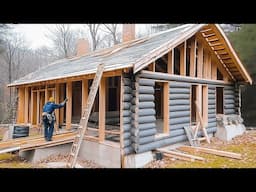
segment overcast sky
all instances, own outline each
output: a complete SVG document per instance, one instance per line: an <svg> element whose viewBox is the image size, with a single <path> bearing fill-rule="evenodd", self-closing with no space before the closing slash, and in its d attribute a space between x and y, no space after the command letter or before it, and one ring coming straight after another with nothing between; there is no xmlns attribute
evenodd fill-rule
<svg viewBox="0 0 256 192"><path fill-rule="evenodd" d="M36 49L42 46L51 46L51 45L50 41L46 38L44 34L47 32L49 26L50 27L54 25L55 24L13 24L12 26L14 27L14 31L23 35L24 35L25 38L30 48ZM136 33L137 31L138 30L143 30L145 29L145 25L141 24L137 24L136 27ZM77 24L75 25L71 25L75 28L79 28L83 26L81 24Z"/></svg>

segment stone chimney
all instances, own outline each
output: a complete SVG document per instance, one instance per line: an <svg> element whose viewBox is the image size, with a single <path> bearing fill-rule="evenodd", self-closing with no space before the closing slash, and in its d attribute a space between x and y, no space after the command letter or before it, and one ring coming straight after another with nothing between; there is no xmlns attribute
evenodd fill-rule
<svg viewBox="0 0 256 192"><path fill-rule="evenodd" d="M123 31L122 38L123 42L130 41L135 39L135 24L123 24Z"/></svg>
<svg viewBox="0 0 256 192"><path fill-rule="evenodd" d="M76 56L79 57L86 54L90 51L89 43L87 39L85 38L81 38L83 39L78 39L77 46L77 52Z"/></svg>

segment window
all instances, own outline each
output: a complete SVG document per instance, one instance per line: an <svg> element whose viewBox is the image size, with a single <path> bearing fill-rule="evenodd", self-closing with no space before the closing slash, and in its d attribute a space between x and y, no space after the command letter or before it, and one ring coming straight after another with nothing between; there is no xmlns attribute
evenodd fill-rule
<svg viewBox="0 0 256 192"><path fill-rule="evenodd" d="M155 61L155 71L158 72L167 73L168 67L167 69L168 63L168 54L165 54L164 56L160 58Z"/></svg>
<svg viewBox="0 0 256 192"><path fill-rule="evenodd" d="M155 82L155 90L154 97L156 117L156 122L157 132L158 134L165 133L169 133L169 83L167 82Z"/></svg>
<svg viewBox="0 0 256 192"><path fill-rule="evenodd" d="M218 114L222 114L224 113L223 104L223 87L216 87L216 113Z"/></svg>

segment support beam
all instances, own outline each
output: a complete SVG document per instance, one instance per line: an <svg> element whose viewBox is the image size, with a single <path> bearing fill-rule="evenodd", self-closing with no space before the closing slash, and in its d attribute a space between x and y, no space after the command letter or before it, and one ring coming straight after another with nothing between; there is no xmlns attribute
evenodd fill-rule
<svg viewBox="0 0 256 192"><path fill-rule="evenodd" d="M104 77L103 76L100 83L99 92L99 141L102 142L105 140L105 125L106 105L106 78Z"/></svg>
<svg viewBox="0 0 256 192"><path fill-rule="evenodd" d="M212 62L211 65L211 79L213 80L217 80L217 66L215 62Z"/></svg>
<svg viewBox="0 0 256 192"><path fill-rule="evenodd" d="M43 103L47 103L49 98L47 97L49 97L48 92L48 85L46 83L45 88L45 102Z"/></svg>
<svg viewBox="0 0 256 192"><path fill-rule="evenodd" d="M66 104L66 129L70 129L71 128L72 112L72 82L67 82L66 85L66 92L68 100L68 102Z"/></svg>
<svg viewBox="0 0 256 192"><path fill-rule="evenodd" d="M194 37L191 41L190 57L190 77L195 77L196 71L196 43L197 43L195 38Z"/></svg>
<svg viewBox="0 0 256 192"><path fill-rule="evenodd" d="M89 80L86 79L82 80L82 106L81 113L82 111L81 116L86 106L88 97L88 81Z"/></svg>
<svg viewBox="0 0 256 192"><path fill-rule="evenodd" d="M18 111L17 115L18 115L17 119L17 123L24 123L24 112L25 96L25 88L22 87L18 89Z"/></svg>
<svg viewBox="0 0 256 192"><path fill-rule="evenodd" d="M27 87L25 87L25 94L24 109L24 123L29 123L29 88Z"/></svg>
<svg viewBox="0 0 256 192"><path fill-rule="evenodd" d="M31 125L36 125L36 121L37 109L37 94L36 94L37 92L32 91L32 88L31 91L31 97L30 112L31 110L30 115L30 119Z"/></svg>
<svg viewBox="0 0 256 192"><path fill-rule="evenodd" d="M40 124L40 91L35 92L37 93L37 105L36 103L37 109L37 116L36 118L37 126L41 125Z"/></svg>
<svg viewBox="0 0 256 192"><path fill-rule="evenodd" d="M60 101L60 86L61 85L57 84L55 86L55 99L56 103L58 103L59 105ZM58 131L59 129L59 123L60 125L59 116L60 112L61 111L57 110L55 112L56 119L55 130Z"/></svg>
<svg viewBox="0 0 256 192"><path fill-rule="evenodd" d="M199 78L202 78L203 76L203 46L199 41L198 44L198 56L197 71L198 69L197 73L197 77Z"/></svg>
<svg viewBox="0 0 256 192"><path fill-rule="evenodd" d="M211 64L212 66L211 62L212 64L211 55L209 52L208 56L208 60L207 61L208 65L207 78L210 79L211 79Z"/></svg>
<svg viewBox="0 0 256 192"><path fill-rule="evenodd" d="M186 40L184 43L180 48L180 75L186 76Z"/></svg>
<svg viewBox="0 0 256 192"><path fill-rule="evenodd" d="M64 99L65 93L65 88L64 84L60 84L60 99L61 103L65 98ZM60 108L59 111L60 118L59 119L59 124L62 125L64 121L64 108Z"/></svg>
<svg viewBox="0 0 256 192"><path fill-rule="evenodd" d="M169 84L168 82L164 82L163 85L163 103L164 107L163 105L164 114L163 117L164 115L163 128L163 132L169 134Z"/></svg>
<svg viewBox="0 0 256 192"><path fill-rule="evenodd" d="M168 68L167 66L168 70L169 75L170 74L174 74L174 49L172 49L168 54Z"/></svg>

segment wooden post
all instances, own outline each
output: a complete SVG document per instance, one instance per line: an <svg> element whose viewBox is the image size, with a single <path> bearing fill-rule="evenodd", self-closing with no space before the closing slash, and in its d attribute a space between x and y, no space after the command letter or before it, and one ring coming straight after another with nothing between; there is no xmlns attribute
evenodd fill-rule
<svg viewBox="0 0 256 192"><path fill-rule="evenodd" d="M168 72L169 74L173 74L174 72L174 49L172 49L168 54L168 65L167 69L168 67Z"/></svg>
<svg viewBox="0 0 256 192"><path fill-rule="evenodd" d="M40 112L40 91L37 91L37 116L36 120L38 127L40 124L40 115L41 117Z"/></svg>
<svg viewBox="0 0 256 192"><path fill-rule="evenodd" d="M25 101L24 103L25 95L25 88L20 87L19 89L18 87L18 104L17 123L24 123L24 105Z"/></svg>
<svg viewBox="0 0 256 192"><path fill-rule="evenodd" d="M163 105L164 113L164 120L163 124L164 122L163 132L169 134L169 84L168 82L164 82L163 85L163 101L164 107Z"/></svg>
<svg viewBox="0 0 256 192"><path fill-rule="evenodd" d="M202 114L202 85L200 84L198 85L197 86L196 96L197 100L196 98L198 105L198 109L197 107L198 112L196 116L196 119L198 122L199 118L198 113Z"/></svg>
<svg viewBox="0 0 256 192"><path fill-rule="evenodd" d="M27 87L25 87L25 94L24 109L24 123L29 123L29 88Z"/></svg>
<svg viewBox="0 0 256 192"><path fill-rule="evenodd" d="M180 75L186 76L186 40L184 43L180 48Z"/></svg>
<svg viewBox="0 0 256 192"><path fill-rule="evenodd" d="M66 129L70 129L71 128L72 114L72 82L67 82L66 85L66 90L68 101L66 104Z"/></svg>
<svg viewBox="0 0 256 192"><path fill-rule="evenodd" d="M208 51L204 51L203 54L204 54L203 61L203 78L207 79L208 69L208 55L209 57Z"/></svg>
<svg viewBox="0 0 256 192"><path fill-rule="evenodd" d="M60 87L60 97L59 95L60 99L61 103L64 99L65 93L65 88L64 84L59 85ZM60 117L59 118L59 124L62 125L64 121L64 108L60 108L59 113Z"/></svg>
<svg viewBox="0 0 256 192"><path fill-rule="evenodd" d="M208 62L207 60L208 65L208 69L207 78L210 79L211 79L211 55L209 52L208 57Z"/></svg>
<svg viewBox="0 0 256 192"><path fill-rule="evenodd" d="M45 103L47 103L49 98L48 97L48 88L46 83L45 88Z"/></svg>
<svg viewBox="0 0 256 192"><path fill-rule="evenodd" d="M211 76L212 80L217 80L217 66L215 62L212 62L211 67L212 68L211 71Z"/></svg>
<svg viewBox="0 0 256 192"><path fill-rule="evenodd" d="M82 106L81 113L82 111L81 115L82 117L82 114L86 106L88 97L88 79L84 79L83 81L82 79Z"/></svg>
<svg viewBox="0 0 256 192"><path fill-rule="evenodd" d="M38 92L34 92L31 88L31 97L30 112L31 110L30 117L31 125L36 125L37 108L37 100L36 93Z"/></svg>
<svg viewBox="0 0 256 192"><path fill-rule="evenodd" d="M196 42L197 44L195 37L194 40L193 38L191 42L190 57L190 75L191 77L195 77L196 71Z"/></svg>
<svg viewBox="0 0 256 192"><path fill-rule="evenodd" d="M57 83L55 86L55 100L58 105L60 102L60 94L59 96L60 89L60 85ZM59 114L60 114L59 110L55 110L56 122L55 126L55 130L58 131L59 129Z"/></svg>
<svg viewBox="0 0 256 192"><path fill-rule="evenodd" d="M201 43L199 43L198 46L198 56L197 71L198 69L197 73L197 77L199 78L202 78L203 68L203 47Z"/></svg>
<svg viewBox="0 0 256 192"><path fill-rule="evenodd" d="M99 141L101 142L105 140L105 116L106 110L105 112L106 96L106 78L104 77L103 76L100 83L99 92Z"/></svg>
<svg viewBox="0 0 256 192"><path fill-rule="evenodd" d="M120 114L119 119L120 117L120 150L121 158L120 156L121 160L121 168L125 167L124 154L124 138L123 121L123 102L124 92L123 88L124 84L123 79L123 75L121 75L120 78L120 109L119 107Z"/></svg>

